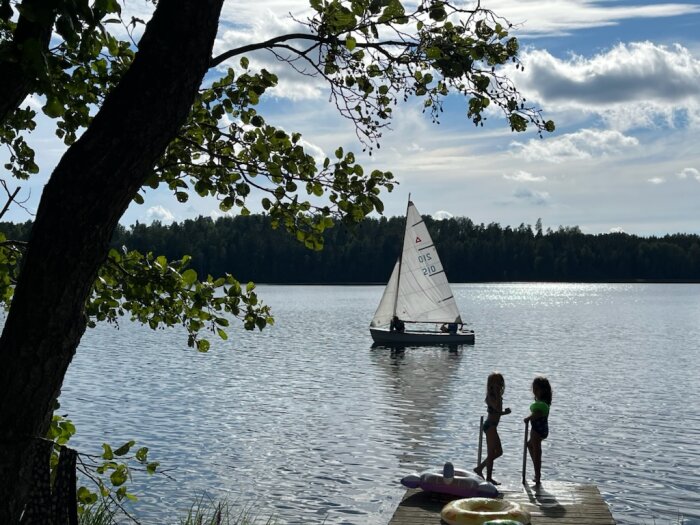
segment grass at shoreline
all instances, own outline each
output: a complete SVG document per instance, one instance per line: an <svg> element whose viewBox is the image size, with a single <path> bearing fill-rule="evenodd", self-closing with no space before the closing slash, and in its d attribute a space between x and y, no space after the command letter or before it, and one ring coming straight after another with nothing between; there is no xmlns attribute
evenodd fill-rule
<svg viewBox="0 0 700 525"><path fill-rule="evenodd" d="M217 501L206 495L197 498L188 511L187 515L176 522L182 525L275 525L276 521L273 517L260 516L251 504L236 506L225 500ZM79 518L79 525L114 525L130 523L141 524L136 519L120 512L113 502L104 500L88 508Z"/></svg>
<svg viewBox="0 0 700 525"><path fill-rule="evenodd" d="M193 504L190 509L186 518L180 520L180 525L251 525L255 524L274 525L275 521L272 517L262 518L248 505L241 507L234 507L227 501L221 501L217 502L207 496L200 496Z"/></svg>

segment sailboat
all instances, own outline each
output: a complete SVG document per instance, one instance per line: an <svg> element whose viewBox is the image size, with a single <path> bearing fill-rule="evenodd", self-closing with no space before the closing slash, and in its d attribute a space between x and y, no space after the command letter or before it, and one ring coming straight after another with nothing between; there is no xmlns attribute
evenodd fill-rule
<svg viewBox="0 0 700 525"><path fill-rule="evenodd" d="M403 247L370 325L370 332L375 344L396 345L473 344L475 340L474 331L464 329L461 316L439 257L424 221L409 196L406 217ZM406 328L406 323L420 325L414 329Z"/></svg>

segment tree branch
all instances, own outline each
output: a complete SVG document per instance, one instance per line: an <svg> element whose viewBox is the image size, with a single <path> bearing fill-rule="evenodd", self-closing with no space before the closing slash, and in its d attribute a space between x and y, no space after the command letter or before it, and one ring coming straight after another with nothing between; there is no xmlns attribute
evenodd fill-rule
<svg viewBox="0 0 700 525"><path fill-rule="evenodd" d="M277 44L291 40L308 40L318 42L322 42L323 40L320 36L304 33L291 33L291 34L279 36L260 43L246 45L228 51L216 57L212 57L210 61L210 67L216 67L226 60L235 56L252 51L266 49Z"/></svg>

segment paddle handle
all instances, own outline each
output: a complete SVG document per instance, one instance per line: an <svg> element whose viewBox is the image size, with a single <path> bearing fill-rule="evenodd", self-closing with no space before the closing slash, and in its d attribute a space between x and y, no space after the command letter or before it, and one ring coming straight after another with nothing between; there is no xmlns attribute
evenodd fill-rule
<svg viewBox="0 0 700 525"><path fill-rule="evenodd" d="M478 449L477 468L480 464L481 465L482 460L482 456L483 434L483 430L484 416L481 416L480 420L479 431Z"/></svg>
<svg viewBox="0 0 700 525"><path fill-rule="evenodd" d="M529 421L525 421L524 439L523 452L522 475L522 483L526 485L526 478L527 456L527 443L528 439Z"/></svg>

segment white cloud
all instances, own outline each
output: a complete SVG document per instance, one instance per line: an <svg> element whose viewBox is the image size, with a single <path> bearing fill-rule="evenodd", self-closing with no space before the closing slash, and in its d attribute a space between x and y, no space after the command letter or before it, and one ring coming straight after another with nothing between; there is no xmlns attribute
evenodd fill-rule
<svg viewBox="0 0 700 525"><path fill-rule="evenodd" d="M22 107L25 103L29 107L34 110L38 113L40 113L42 108L46 102L45 97L35 94L30 94L24 101Z"/></svg>
<svg viewBox="0 0 700 525"><path fill-rule="evenodd" d="M440 220L449 219L455 216L451 213L443 210L439 210L432 214L432 218L436 220Z"/></svg>
<svg viewBox="0 0 700 525"><path fill-rule="evenodd" d="M520 0L491 0L487 7L508 18L514 23L523 25L522 32L533 33L562 34L571 30L592 27L614 25L623 20L638 18L658 18L684 15L700 11L700 6L690 3L660 3L645 5L619 5L593 0L543 0L536 2L524 2ZM222 12L222 19L226 21L237 22L259 18L266 11L284 14L291 13L299 18L303 18L302 14L309 11L308 0L267 0L263 2L251 2L247 0L226 0Z"/></svg>
<svg viewBox="0 0 700 525"><path fill-rule="evenodd" d="M662 126L700 126L700 60L682 45L664 46L649 42L639 42L618 45L593 57L572 56L567 59L560 59L543 50L526 51L522 56L526 67L525 73L517 75L518 86L530 100L534 99L544 106L546 111L576 111L601 117L614 129L646 128Z"/></svg>
<svg viewBox="0 0 700 525"><path fill-rule="evenodd" d="M146 212L146 222L150 223L154 221L159 221L165 224L169 224L175 221L175 215L170 211L161 205L157 205L149 208Z"/></svg>
<svg viewBox="0 0 700 525"><path fill-rule="evenodd" d="M299 145L303 147L306 153L312 156L317 164L321 165L327 156L324 151L321 147L302 138L299 142Z"/></svg>
<svg viewBox="0 0 700 525"><path fill-rule="evenodd" d="M525 201L531 204L539 206L545 206L549 204L550 196L548 192L541 192L535 191L525 188L518 188L513 194L514 197L519 200Z"/></svg>
<svg viewBox="0 0 700 525"><path fill-rule="evenodd" d="M648 178L648 182L655 185L659 185L665 183L666 181L664 178L660 177L654 177L649 179Z"/></svg>
<svg viewBox="0 0 700 525"><path fill-rule="evenodd" d="M593 0L546 0L535 2L524 2L520 0L492 0L487 6L508 19L513 23L522 25L517 29L518 34L537 35L565 35L577 29L616 25L621 21L629 19L650 18L654 19L696 13L700 10L700 6L688 3L661 3L645 5L623 5Z"/></svg>
<svg viewBox="0 0 700 525"><path fill-rule="evenodd" d="M696 180L700 181L700 171L694 168L685 168L678 173L677 174L678 178L683 179L689 178L691 177L696 179Z"/></svg>
<svg viewBox="0 0 700 525"><path fill-rule="evenodd" d="M563 35L577 29L616 25L624 20L649 18L654 19L687 15L700 12L700 6L693 3L653 3L646 5L623 5L596 0L541 0L537 2L525 2L521 0L491 0L487 7L518 25L518 34L541 35ZM294 16L299 19L304 19L310 11L308 0L266 0L262 2L252 2L248 0L228 0L223 4L221 20L222 30L251 28L250 22L266 17L270 13L278 13L283 17ZM123 8L124 19L129 21L131 14L148 22L154 8L147 2L126 2ZM118 29L116 23L112 29Z"/></svg>
<svg viewBox="0 0 700 525"><path fill-rule="evenodd" d="M555 163L559 163L569 160L587 159L620 154L624 151L636 148L640 144L636 138L627 136L617 131L609 130L583 129L577 132L564 135L555 138L541 139L532 139L526 143L522 143L515 141L510 144L515 155L528 161L545 161Z"/></svg>
<svg viewBox="0 0 700 525"><path fill-rule="evenodd" d="M626 233L624 229L621 227L613 227L608 231L611 233Z"/></svg>
<svg viewBox="0 0 700 525"><path fill-rule="evenodd" d="M542 182L546 180L546 176L536 176L528 172L521 170L511 174L505 174L502 176L506 179L521 182Z"/></svg>

